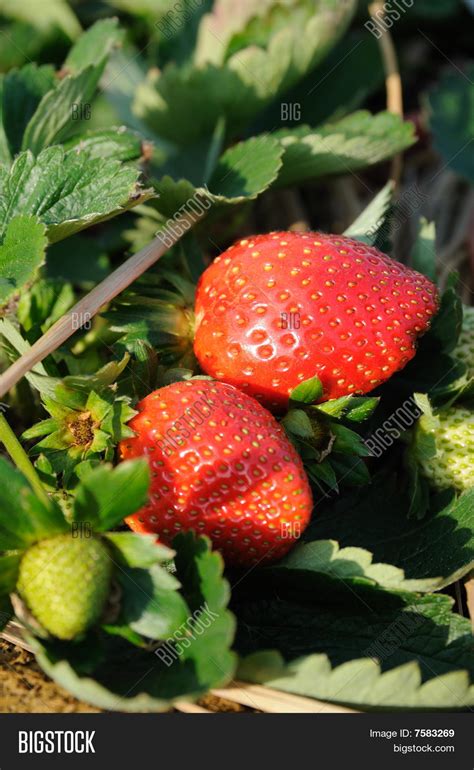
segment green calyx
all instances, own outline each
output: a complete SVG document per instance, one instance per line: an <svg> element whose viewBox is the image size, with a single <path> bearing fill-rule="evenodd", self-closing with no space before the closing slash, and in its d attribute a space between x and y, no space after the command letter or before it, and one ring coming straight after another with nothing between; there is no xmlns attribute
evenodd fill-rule
<svg viewBox="0 0 474 770"><path fill-rule="evenodd" d="M35 618L46 631L61 640L71 640L81 636L98 621L104 609L110 587L113 565L108 549L101 538L93 535L74 538L73 534L64 534L38 542L26 550L21 560L17 588L18 592Z"/></svg>
<svg viewBox="0 0 474 770"><path fill-rule="evenodd" d="M117 395L117 386L113 381L123 370L128 362L128 355L118 364L109 364L92 377L66 377L56 385L52 395L43 394L43 404L50 417L24 432L23 439L32 440L38 438L42 439L30 450L32 454L42 455L42 463L47 460L51 473L64 473L66 486L72 475L80 473L79 464L86 461L93 462L100 459L111 460L117 443L124 438L131 437L133 433L127 424L136 412L130 406L130 398Z"/></svg>
<svg viewBox="0 0 474 770"><path fill-rule="evenodd" d="M349 395L321 403L314 403L322 396L323 388L318 378L314 377L296 387L290 395L290 409L281 420L281 424L302 458L306 471L314 484L323 489L338 491L340 485L355 486L366 484L371 479L364 458L370 455L361 435L351 428L365 420L372 414L378 403L378 397L358 397Z"/></svg>
<svg viewBox="0 0 474 770"><path fill-rule="evenodd" d="M419 420L414 433L413 442L413 450L422 474L429 480L436 489L441 490L453 487L461 492L474 486L474 467L472 461L474 454L474 413L463 406L457 405L439 409L434 413L427 410Z"/></svg>
<svg viewBox="0 0 474 770"><path fill-rule="evenodd" d="M164 366L180 366L195 369L196 365L193 348L195 318L194 313L194 299L195 287L192 282L176 273L162 269L158 273L149 272L115 300L111 308L105 315L111 332L118 335L118 340L125 349L140 360L144 359L150 349L157 350L160 364Z"/></svg>

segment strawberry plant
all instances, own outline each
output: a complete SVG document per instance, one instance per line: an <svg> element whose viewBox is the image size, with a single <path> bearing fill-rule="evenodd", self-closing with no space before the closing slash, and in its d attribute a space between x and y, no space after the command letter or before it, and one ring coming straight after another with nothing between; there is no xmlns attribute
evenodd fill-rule
<svg viewBox="0 0 474 770"><path fill-rule="evenodd" d="M424 94L408 121L396 94L401 77L368 20L366 3L294 0L175 4L120 0L46 3L41 21L31 7L0 0L0 31L9 42L0 54L0 574L0 627L16 619L43 672L80 699L108 711L164 711L237 679L362 710L462 710L474 707L474 642L463 589L474 569L473 413L474 331L469 260L472 244L468 186L473 172L464 155L470 134L460 115L473 101L461 67L430 82L416 56L401 62L401 75ZM399 21L402 40L431 12L421 1ZM445 2L436 17L447 25L468 12L461 2Z"/></svg>
<svg viewBox="0 0 474 770"><path fill-rule="evenodd" d="M232 637L233 619L225 607L228 596L227 584L222 577L222 561L218 554L211 554L208 541L190 534L179 538L181 553L157 545L154 538L126 532L108 531L146 499L149 482L147 464L141 461L123 463L114 470L106 464L90 472L77 489L72 508L66 512L55 499L35 497L24 477L4 460L0 464L2 517L0 529L2 583L2 619L12 612L8 591L16 614L25 624L28 637L44 669L79 697L85 697L104 707L125 710L162 710L169 707L175 697L198 694L227 679L234 669L234 657L228 649ZM161 641L176 636L176 649L180 638L177 633L191 617L196 625L207 614L216 621L212 632L207 635L207 643L215 648L215 658L208 659L197 636L195 646L189 643L182 652L175 652L180 674L165 684L168 677L165 663L156 653ZM138 696L130 695L126 677L149 674L150 666L154 669ZM131 667L128 673L118 679L114 674L115 665L123 666L128 659ZM173 558L176 567L173 575L167 567ZM87 677L94 672L95 681Z"/></svg>

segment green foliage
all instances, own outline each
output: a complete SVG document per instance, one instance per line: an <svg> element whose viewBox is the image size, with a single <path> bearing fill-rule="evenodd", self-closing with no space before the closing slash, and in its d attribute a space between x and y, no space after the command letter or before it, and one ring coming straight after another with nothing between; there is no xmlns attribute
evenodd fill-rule
<svg viewBox="0 0 474 770"><path fill-rule="evenodd" d="M471 64L465 73L459 70L448 70L440 82L429 94L430 125L434 135L435 146L441 155L445 163L462 176L474 184L474 164L471 144L474 128L474 97L472 83L474 76L474 66Z"/></svg>
<svg viewBox="0 0 474 770"><path fill-rule="evenodd" d="M23 549L46 537L67 532L69 528L59 507L55 502L51 501L48 507L35 496L31 488L21 473L13 468L5 459L0 458L0 506L2 513L0 520L0 551Z"/></svg>
<svg viewBox="0 0 474 770"><path fill-rule="evenodd" d="M379 45L374 36L367 31L353 26L348 31L323 60L297 84L286 92L285 101L289 104L300 105L302 120L313 127L328 121L332 122L361 107L368 97L383 87L384 76ZM258 121L258 127L271 128L282 123L291 124L290 115L287 121L282 119L281 102L276 100L269 107Z"/></svg>
<svg viewBox="0 0 474 770"><path fill-rule="evenodd" d="M125 31L119 27L117 19L113 18L100 20L92 26L88 31L81 35L75 44L70 50L68 55L65 60L64 67L68 72L75 74L89 67L103 67L103 63L107 58L114 48L121 45L125 36Z"/></svg>
<svg viewBox="0 0 474 770"><path fill-rule="evenodd" d="M236 665L236 657L230 650L234 632L234 619L226 608L229 597L228 585L222 577L223 564L219 554L211 553L207 540L189 534L176 538L176 573L174 577L157 564L147 569L136 567L122 568L119 574L124 597L118 624L104 626L105 636L98 640L90 639L80 644L66 646L31 638L38 661L47 674L77 697L104 709L136 712L169 710L177 699L195 699L212 687L225 685L232 678ZM141 636L156 632L161 640L151 648ZM128 557L135 566L139 561L129 550ZM168 555L157 550L157 562ZM142 547L137 540L138 553L142 553ZM96 661L92 656L96 649Z"/></svg>
<svg viewBox="0 0 474 770"><path fill-rule="evenodd" d="M335 540L316 540L300 544L276 566L268 568L276 585L281 578L286 585L292 580L296 586L300 580L317 588L329 585L328 581L340 581L346 585L355 587L366 584L390 590L402 590L422 592L432 591L439 587L442 581L436 577L419 580L406 579L403 570L390 564L374 563L372 554L365 549L354 547L341 548Z"/></svg>
<svg viewBox="0 0 474 770"><path fill-rule="evenodd" d="M20 4L12 0L1 0L0 5L0 13L5 17L29 23L38 31L52 31L59 27L70 39L74 39L80 31L80 26L75 16L66 0L44 0L41 7L41 13L38 13L38 7L35 0L26 0Z"/></svg>
<svg viewBox="0 0 474 770"><path fill-rule="evenodd" d="M372 711L416 711L427 712L438 709L462 709L472 706L474 699L474 686L470 685L468 676L464 670L441 675L423 683L420 668L416 660L382 673L380 665L376 660L367 658L358 659L333 667L325 654L314 654L286 664L278 652L263 652L250 655L241 662L238 674L240 679L294 694L342 704L356 709Z"/></svg>
<svg viewBox="0 0 474 770"><path fill-rule="evenodd" d="M319 0L316 6L310 2L297 3L293 0L289 4L267 3L258 9L278 17L273 25L267 26L262 38L262 26L256 4L245 5L239 14L235 14L235 5L225 0L220 0L214 6L214 15L204 17L199 30L193 65L179 67L171 63L158 76L154 72L138 90L135 103L136 113L154 133L174 143L187 145L212 132L219 118L225 116L227 134L234 136L268 103L294 83L323 57L344 31L353 13L354 3L339 4L333 0ZM291 13L291 24L287 22L287 13ZM216 45L216 34L222 45ZM297 8L302 12L292 13Z"/></svg>
<svg viewBox="0 0 474 770"><path fill-rule="evenodd" d="M264 135L236 144L221 155L212 173L207 187L196 187L186 180L175 181L168 175L155 182L155 189L159 196L155 206L164 216L173 216L182 206L186 212L187 203L198 196L205 201L204 209L208 209L211 203L215 205L237 204L254 199L276 180L281 165L282 149L275 139Z"/></svg>
<svg viewBox="0 0 474 770"><path fill-rule="evenodd" d="M104 532L120 523L127 516L135 512L146 502L149 484L149 469L145 460L122 462L115 470L107 465L103 465L90 471L83 479L81 484L76 493L72 515L72 521L87 523L97 532Z"/></svg>
<svg viewBox="0 0 474 770"><path fill-rule="evenodd" d="M474 566L474 514L472 490L455 499L449 490L432 498L429 513L421 520L406 517L411 504L407 491L401 491L395 477L386 472L381 472L367 489L354 491L335 501L328 501L318 507L318 514L304 538L310 540L333 539L338 541L342 547L350 546L361 547L373 553L376 560L389 563L403 569L407 578L417 580L437 578L439 587L448 585L469 572Z"/></svg>
<svg viewBox="0 0 474 770"><path fill-rule="evenodd" d="M50 417L37 423L23 433L23 438L27 440L41 439L32 449L30 453L48 458L52 472L62 475L63 484L70 486L80 476L101 459L112 460L117 442L134 434L126 424L136 413L130 406L130 397L117 395L117 386L115 382L128 365L129 356L125 355L120 362L110 361L94 375L67 376L61 380L52 378L34 378L31 383L41 391L44 406Z"/></svg>
<svg viewBox="0 0 474 770"><path fill-rule="evenodd" d="M459 709L473 706L474 654L470 622L455 612L451 598L441 591L474 569L474 491L435 493L421 474L409 434L402 434L379 460L370 454L366 441L414 391L424 411L422 449L432 451L437 410L473 406L469 362L456 356L463 311L454 278L448 282L438 313L409 365L368 397L346 396L319 404L323 390L316 376L293 390L289 412L278 418L302 457L315 497L315 516L300 541L282 561L233 579L232 600L221 556L193 532L176 537L172 550L157 543L154 536L123 531L123 520L146 505L151 472L146 459L117 463L117 443L132 436L133 404L156 387L200 373L192 350L194 287L211 256L245 227L260 228L260 211L288 195L284 188L302 184L301 199L312 193L309 182L326 191L325 177L352 174L377 193L344 234L389 252L391 228L398 206L384 166L360 177L361 172L404 152L416 141L413 125L388 112L368 112L382 104L384 75L378 43L359 23L348 29L358 2L329 0L207 0L197 8L167 0L109 0L101 5L125 13L127 31L113 18L103 18L81 34L96 9L59 0L17 2L0 0L0 303L0 370L26 352L72 305L135 251L175 226L174 218L201 206L193 228L154 267L104 306L95 321L42 362L6 397L14 429L28 445L47 496L38 500L26 479L0 457L0 628L9 620L24 552L43 540L89 530L110 557L111 590L102 615L80 639L64 643L32 627L17 600L13 602L44 671L76 696L104 709L161 711L230 681L236 672L236 652L242 655L239 678L365 710ZM467 179L474 178L468 158L472 108L468 77L451 72L429 93L430 127L443 161ZM434 280L436 275L435 224L422 219L409 263ZM401 36L430 5L420 0L400 24ZM458 0L446 0L432 13L441 19L459 9ZM287 104L301 106L300 118L284 117ZM142 171L150 188L141 187Z"/></svg>
<svg viewBox="0 0 474 770"><path fill-rule="evenodd" d="M420 222L418 235L411 255L411 264L413 268L424 274L434 281L436 281L436 231L434 222L429 222L423 217Z"/></svg>
<svg viewBox="0 0 474 770"><path fill-rule="evenodd" d="M290 395L290 400L295 402L312 403L320 399L323 393L323 389L321 381L316 377L301 383L293 389Z"/></svg>
<svg viewBox="0 0 474 770"><path fill-rule="evenodd" d="M340 486L364 486L371 480L368 468L362 458L367 457L370 453L364 443L362 436L364 429L363 423L371 416L380 401L375 397L356 397L351 395L319 403L314 403L322 394L321 382L315 377L296 387L290 395L290 408L281 421L288 436L297 449L303 460L307 474L315 486L316 500L321 493L326 497L326 489L337 492Z"/></svg>
<svg viewBox="0 0 474 770"><path fill-rule="evenodd" d="M434 682L438 676L463 672L463 680L467 683L474 673L474 650L470 621L457 615L452 611L453 599L441 594L420 595L408 592L392 593L368 589L347 601L333 597L330 603L322 601L313 594L303 593L298 602L291 600L291 594L280 586L278 595L233 602L239 625L236 645L242 656L266 649L277 649L287 661L296 661L303 656L326 654L333 667L363 658L379 660L383 671L396 671L400 665L419 664L423 680ZM452 694L446 693L446 704L452 707ZM396 695L402 700L405 694L403 690Z"/></svg>
<svg viewBox="0 0 474 770"><path fill-rule="evenodd" d="M165 710L179 697L196 697L214 686L225 684L233 674L236 656L230 652L234 631L234 621L227 609L230 591L222 576L223 562L219 555L211 552L209 542L190 533L176 539L175 576L166 568L175 552L157 545L153 538L129 533L112 533L107 530L138 509L146 500L149 481L148 464L143 460L125 462L116 468L104 465L86 475L73 500L69 523L58 505L52 499L47 506L37 499L22 475L0 457L0 549L9 553L0 556L0 621L3 625L11 615L8 594L18 588L34 613L36 608L54 637L46 635L43 629L29 624L28 639L45 671L78 697L104 708L126 710ZM112 575L122 590L119 611L112 621L99 625L100 606L92 604L73 581L87 563L69 564L68 554L88 554L89 559L100 552L101 558L111 558L97 567L101 575L101 607ZM48 561L43 568L58 586L59 595L66 590L71 603L66 617L58 616L55 597L45 593L45 585L35 586L37 558ZM72 641L73 629L80 629L80 635ZM122 675L117 676L116 666L120 659ZM93 623L94 627L85 636L85 628ZM166 663L171 654L172 668ZM56 636L73 642L59 641Z"/></svg>
<svg viewBox="0 0 474 770"><path fill-rule="evenodd" d="M2 146L2 161L9 164L19 150L29 150L36 155L48 146L58 143L72 133L78 133L74 109L89 104L92 99L112 48L120 42L123 33L118 29L116 20L106 20L98 23L81 36L64 63L65 72L69 73L63 79L56 78L53 67L28 64L20 70L13 70L4 77L2 86L3 96L2 118L4 139Z"/></svg>
<svg viewBox="0 0 474 770"><path fill-rule="evenodd" d="M385 111L374 116L365 111L359 111L342 119L335 123L321 126L316 130L304 125L295 129L282 129L274 134L284 146L283 166L278 178L278 185L283 186L298 183L306 179L336 174L349 173L389 158L413 144L414 140L413 126L404 122L397 116Z"/></svg>
<svg viewBox="0 0 474 770"><path fill-rule="evenodd" d="M56 242L98 222L105 220L151 197L151 192L139 190L137 170L110 159L89 157L88 152L64 151L59 145L45 149L35 158L29 151L23 152L17 157L9 171L0 166L0 237L4 237L7 224L18 215L35 215L45 224L50 242Z"/></svg>
<svg viewBox="0 0 474 770"><path fill-rule="evenodd" d="M4 306L11 298L17 296L26 285L33 281L39 269L44 262L46 245L45 228L34 216L24 216L18 215L10 220L4 231L3 240L0 246L0 307Z"/></svg>
<svg viewBox="0 0 474 770"><path fill-rule="evenodd" d="M388 182L385 186L373 199L344 233L345 236L353 238L369 245L375 245L380 232L387 226L387 218L390 211L392 200L394 187L393 182Z"/></svg>
<svg viewBox="0 0 474 770"><path fill-rule="evenodd" d="M36 281L28 292L22 293L18 302L17 313L18 320L30 340L38 337L66 312L74 303L75 296L71 284L58 279L50 278L44 278Z"/></svg>

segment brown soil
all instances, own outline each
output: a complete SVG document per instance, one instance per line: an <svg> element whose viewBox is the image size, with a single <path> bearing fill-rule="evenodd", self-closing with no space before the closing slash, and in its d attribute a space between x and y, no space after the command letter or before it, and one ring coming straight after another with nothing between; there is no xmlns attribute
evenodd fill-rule
<svg viewBox="0 0 474 770"><path fill-rule="evenodd" d="M99 710L77 700L46 677L35 662L34 656L7 642L0 640L0 713L95 713Z"/></svg>
<svg viewBox="0 0 474 770"><path fill-rule="evenodd" d="M8 642L0 640L0 713L97 713L101 710L77 700L53 682L44 674L36 663L33 655ZM243 712L251 710L232 702L211 695L207 695L199 701L200 705L212 712Z"/></svg>
<svg viewBox="0 0 474 770"><path fill-rule="evenodd" d="M209 694L198 701L198 704L212 712L218 713L227 712L231 713L252 712L255 710L243 706L234 702L223 699L211 694Z"/></svg>

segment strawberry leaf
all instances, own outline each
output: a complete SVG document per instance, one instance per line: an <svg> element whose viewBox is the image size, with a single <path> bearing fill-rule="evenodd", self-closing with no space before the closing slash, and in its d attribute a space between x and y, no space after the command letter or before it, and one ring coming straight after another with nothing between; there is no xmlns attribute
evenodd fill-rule
<svg viewBox="0 0 474 770"><path fill-rule="evenodd" d="M20 214L35 215L46 225L50 242L58 241L97 222L105 220L151 197L151 192L140 190L137 185L138 171L122 165L114 160L90 158L86 153L66 152L59 146L45 149L35 159L29 151L19 154L9 172L0 165L0 238L4 238L6 228L11 219Z"/></svg>
<svg viewBox="0 0 474 770"><path fill-rule="evenodd" d="M49 91L42 99L27 125L23 137L21 150L29 150L36 156L48 146L59 143L74 128L73 117L73 106L89 103L95 92L105 64L104 59L100 67L89 67L81 71L75 76L68 76L53 90Z"/></svg>
<svg viewBox="0 0 474 770"><path fill-rule="evenodd" d="M39 66L33 63L25 66L19 70L12 70L4 77L3 94L3 125L9 148L9 160L14 157L21 148L22 139L25 129L43 97L56 86L54 68L48 65Z"/></svg>
<svg viewBox="0 0 474 770"><path fill-rule="evenodd" d="M71 284L55 279L38 279L29 290L21 295L17 309L17 317L21 326L28 335L30 340L34 341L56 321L66 313L73 305L75 301L75 295Z"/></svg>
<svg viewBox="0 0 474 770"><path fill-rule="evenodd" d="M4 125L4 112L3 105L4 83L4 76L0 76L0 164L8 165L11 160L10 151Z"/></svg>
<svg viewBox="0 0 474 770"><path fill-rule="evenodd" d="M366 99L384 85L384 74L381 62L380 46L372 33L359 27L349 29L347 34L342 37L321 63L285 94L285 103L301 105L302 116L308 125L317 126L325 122L336 120L368 103ZM291 112L286 120L282 119L281 100L277 100L266 110L262 120L258 120L257 126L269 129L282 124L292 125Z"/></svg>
<svg viewBox="0 0 474 770"><path fill-rule="evenodd" d="M15 591L22 552L12 552L7 555L0 556L0 603L2 595L9 594ZM1 611L0 614L0 630L2 627Z"/></svg>
<svg viewBox="0 0 474 770"><path fill-rule="evenodd" d="M353 238L369 245L375 245L380 231L386 224L387 217L392 203L394 188L394 183L389 181L385 186L373 199L352 224L345 230L344 235Z"/></svg>
<svg viewBox="0 0 474 770"><path fill-rule="evenodd" d="M328 124L315 129L305 126L294 129L285 129L275 132L273 136L280 141L285 151L283 158L283 166L277 181L277 186L287 186L298 183L307 179L349 173L387 159L411 146L415 141L413 124L402 121L399 116L387 112L383 112L373 115L366 111L359 111L332 124Z"/></svg>
<svg viewBox="0 0 474 770"><path fill-rule="evenodd" d="M100 391L109 386L113 385L126 368L130 360L128 354L125 354L120 361L114 360L108 362L93 374L81 375L69 375L64 377L59 387L59 396L65 396L72 391L80 391L83 395L87 395L93 390ZM69 405L74 407L77 403L72 403Z"/></svg>
<svg viewBox="0 0 474 770"><path fill-rule="evenodd" d="M139 135L132 131L128 130L123 127L114 127L116 128L98 129L82 133L78 136L66 141L63 146L67 150L74 149L86 152L90 158L111 158L115 160L124 162L138 159L142 153L142 141Z"/></svg>
<svg viewBox="0 0 474 770"><path fill-rule="evenodd" d="M308 415L303 409L291 408L285 415L281 421L290 438L295 437L305 439L312 439L314 435L314 427Z"/></svg>
<svg viewBox="0 0 474 770"><path fill-rule="evenodd" d="M411 253L411 266L428 277L436 283L436 228L434 222L429 222L423 218L420 221L418 236Z"/></svg>
<svg viewBox="0 0 474 770"><path fill-rule="evenodd" d="M87 523L94 530L98 532L104 532L120 523L124 518L134 513L146 502L149 484L149 469L146 460L123 461L115 468L105 464L90 471L83 479L77 490L72 515L74 521Z"/></svg>
<svg viewBox="0 0 474 770"><path fill-rule="evenodd" d="M353 12L355 5L351 0L341 8L332 0L319 0L315 3L298 0L287 3L282 3L275 0L248 0L236 7L232 0L217 0L211 12L205 16L201 23L194 59L197 64L212 63L220 66L233 55L239 53L245 56L248 50L257 47L271 49L271 44L283 34L289 45L294 44L295 38L299 34L299 50L294 52L295 66L301 65L301 61L306 62L307 55L315 57L313 64L324 56L344 30ZM312 37L307 36L306 24L311 28ZM216 46L216 39L221 44Z"/></svg>
<svg viewBox="0 0 474 770"><path fill-rule="evenodd" d="M335 438L333 446L333 451L347 455L352 455L358 457L365 457L370 455L370 451L366 446L361 436L343 425L332 421L330 429Z"/></svg>
<svg viewBox="0 0 474 770"><path fill-rule="evenodd" d="M74 39L81 31L80 25L77 19L66 0L43 0L41 7L41 13L38 13L38 6L35 0L23 0L20 5L16 0L1 0L1 13L6 17L31 24L38 33L51 33L59 29L66 34L69 39Z"/></svg>
<svg viewBox="0 0 474 770"><path fill-rule="evenodd" d="M277 143L272 137L263 135L241 142L228 149L219 159L217 165L209 183L213 198L218 202L242 202L248 199L252 199L265 190L276 178L281 165L281 150Z"/></svg>
<svg viewBox="0 0 474 770"><path fill-rule="evenodd" d="M74 106L89 104L95 93L100 78L103 73L110 51L123 37L123 31L120 30L116 19L107 19L98 22L82 35L72 48L64 64L64 70L70 73L59 82L57 86L44 94L35 111L26 125L21 146L22 150L29 150L36 155L43 149L59 142L77 130L74 113Z"/></svg>
<svg viewBox="0 0 474 770"><path fill-rule="evenodd" d="M285 21L289 11L296 9L289 7L285 8L273 0L249 0L236 6L231 0L217 0L213 5L212 11L206 15L202 21L194 57L196 64L211 62L215 64L223 64L228 56L231 45L235 49L238 40L239 48L243 48L255 41L255 37L258 31L259 43L266 42L283 20L279 13L283 13ZM220 41L220 46L216 46L216 40ZM253 32L254 40L250 40Z"/></svg>
<svg viewBox="0 0 474 770"><path fill-rule="evenodd" d="M124 30L120 29L116 18L109 18L98 21L82 34L72 48L71 48L63 66L68 72L76 73L90 66L96 66L98 61L108 57L112 50L122 44L125 34Z"/></svg>
<svg viewBox="0 0 474 770"><path fill-rule="evenodd" d="M6 551L26 548L39 540L69 531L69 526L65 519L59 506L51 499L49 507L45 505L34 493L23 475L15 469L4 459L0 457L0 509L2 513L0 520L0 551Z"/></svg>
<svg viewBox="0 0 474 770"><path fill-rule="evenodd" d="M268 596L233 602L240 626L235 647L242 655L264 649L278 649L284 658L291 660L316 653L325 653L334 666L362 658L379 660L384 671L395 669L400 665L418 663L424 680L430 680L440 675L463 671L466 679L474 680L474 647L470 621L452 612L454 600L444 594L428 594L421 596L411 592L392 593L367 588L351 600L326 602L318 601L319 594L302 592L297 603L290 599L291 594L280 585L277 596L273 591ZM447 702L451 703L451 695L446 694Z"/></svg>
<svg viewBox="0 0 474 770"><path fill-rule="evenodd" d="M440 351L444 353L451 353L454 349L457 343L462 326L463 314L462 303L458 293L458 281L457 276L453 275L448 282L445 290L442 295L439 310L432 322L430 329L421 342L422 348Z"/></svg>
<svg viewBox="0 0 474 770"><path fill-rule="evenodd" d="M210 208L210 205L239 204L255 198L272 184L276 180L281 164L282 149L278 142L268 136L260 136L238 143L223 153L219 159L207 187L195 187L190 181L183 179L176 181L167 175L153 184L159 197L153 206L166 216L174 216L181 207L186 207L190 199L198 197L204 201L203 210Z"/></svg>
<svg viewBox="0 0 474 770"><path fill-rule="evenodd" d="M336 501L319 505L317 517L305 534L305 539L336 539L341 546L362 547L373 553L376 560L386 562L403 569L408 579L422 580L435 577L440 578L439 588L450 584L469 572L474 566L474 490L470 490L456 499L448 492L439 494L432 500L429 513L421 520L405 518L410 508L409 495L398 490L396 479L379 473L368 488L360 492L354 492Z"/></svg>
<svg viewBox="0 0 474 770"><path fill-rule="evenodd" d="M352 422L362 422L372 415L379 403L380 398L376 397L352 397L344 414L344 418Z"/></svg>
<svg viewBox="0 0 474 770"><path fill-rule="evenodd" d="M338 482L335 471L328 459L321 462L309 462L305 464L305 469L311 481L319 488L323 485L332 491L339 493ZM304 453L300 452L302 459L305 459Z"/></svg>
<svg viewBox="0 0 474 770"><path fill-rule="evenodd" d="M139 534L131 532L108 532L105 536L112 545L114 553L114 557L119 563L132 568L145 568L160 563L171 560L174 555L174 551L157 542L157 538L153 535Z"/></svg>
<svg viewBox="0 0 474 770"><path fill-rule="evenodd" d="M434 709L464 709L474 705L474 686L470 685L469 677L464 670L447 673L423 683L420 667L415 661L398 666L385 673L375 659L361 658L332 667L327 654L313 654L286 664L279 652L259 652L249 656L241 662L238 673L239 679L297 695L310 697L370 711L430 711Z"/></svg>
<svg viewBox="0 0 474 770"><path fill-rule="evenodd" d="M155 564L146 569L124 567L117 572L117 577L122 593L120 614L117 620L108 630L114 626L131 628L134 632L144 637L156 639L165 639L172 636L180 627L185 625L190 614L186 602L178 591L180 584L178 580L165 569Z"/></svg>
<svg viewBox="0 0 474 770"><path fill-rule="evenodd" d="M24 339L16 327L12 322L5 318L0 319L0 334L1 346L6 355L8 360L13 361L20 355L26 353L31 347L29 343ZM34 366L30 372L25 377L38 391L51 397L54 395L54 390L57 384L57 380L47 376L47 371L41 362Z"/></svg>
<svg viewBox="0 0 474 770"><path fill-rule="evenodd" d="M25 65L22 69L9 72L2 80L3 102L1 111L0 156L4 162L9 163L20 150L31 150L34 154L76 132L79 125L73 108L90 104L111 49L123 38L123 32L118 28L116 19L109 19L97 23L81 36L77 44L72 48L63 68L68 75L62 79L56 76L53 68L47 65L39 66L33 63Z"/></svg>
<svg viewBox="0 0 474 770"><path fill-rule="evenodd" d="M0 246L0 307L4 306L11 298L17 296L26 285L34 280L40 267L44 261L47 242L44 225L39 222L35 216L18 216L11 219L4 231L3 242Z"/></svg>
<svg viewBox="0 0 474 770"><path fill-rule="evenodd" d="M173 547L176 551L176 575L182 585L182 590L192 614L198 624L201 620L205 629L204 633L194 636L190 645L181 650L180 658L184 665L192 665L199 680L205 680L215 683L226 683L232 675L235 665L235 655L230 651L235 629L235 620L227 608L230 597L230 586L222 576L224 567L223 559L219 553L211 551L210 541L203 537L197 537L193 532L177 535L173 542Z"/></svg>
<svg viewBox="0 0 474 770"><path fill-rule="evenodd" d="M347 486L364 486L370 483L370 474L367 466L357 454L346 454L339 451L331 454L329 459L336 475L337 482L339 487L343 483ZM345 451L350 451L351 444L350 443L345 446Z"/></svg>
<svg viewBox="0 0 474 770"><path fill-rule="evenodd" d="M355 589L362 585L370 585L389 590L398 591L428 592L436 590L442 584L442 579L436 577L419 580L407 580L402 569L386 563L374 563L373 556L369 551L355 547L341 548L335 540L316 540L306 543L300 543L277 566L265 568L275 586L281 581L286 585L297 584L302 581L318 590L334 581Z"/></svg>
<svg viewBox="0 0 474 770"><path fill-rule="evenodd" d="M152 72L147 81L138 87L134 108L136 113L156 135L179 145L190 145L212 133L219 118L224 117L230 135L235 136L262 108L292 85L319 62L344 32L350 21L355 7L355 0L342 4L329 0L320 0L315 8L314 2L303 2L296 10L293 2L287 5L275 3L275 12L280 18L268 30L252 12L256 5L251 3L250 14L237 14L236 18L252 21L253 28L248 27L240 37L234 37L233 30L237 31L229 14L235 15L235 9L227 2L219 3L214 9L220 25L222 19L230 34L228 51L226 45L217 45L212 29L214 22L212 18L204 17L199 33L194 66L177 67L174 63L165 67L161 73ZM269 11L273 14L274 10L270 4ZM257 10L261 16L261 5Z"/></svg>

